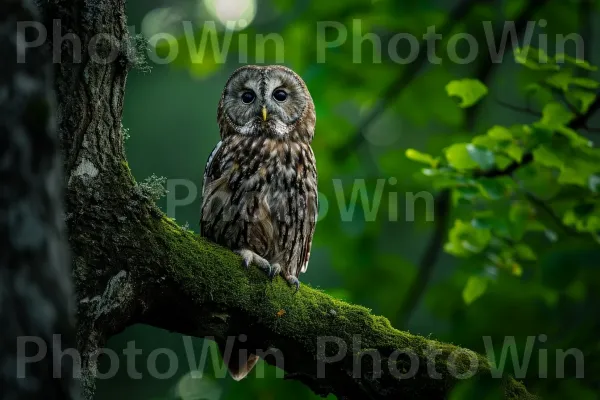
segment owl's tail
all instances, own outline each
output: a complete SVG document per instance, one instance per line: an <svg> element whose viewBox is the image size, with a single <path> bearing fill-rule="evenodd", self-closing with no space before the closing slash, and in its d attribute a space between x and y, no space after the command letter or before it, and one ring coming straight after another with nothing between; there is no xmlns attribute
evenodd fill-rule
<svg viewBox="0 0 600 400"><path fill-rule="evenodd" d="M222 343L218 343L219 349L223 360L227 367L230 374L234 380L239 381L246 377L260 359L256 354L250 353L247 350L237 339L232 342L226 344Z"/></svg>

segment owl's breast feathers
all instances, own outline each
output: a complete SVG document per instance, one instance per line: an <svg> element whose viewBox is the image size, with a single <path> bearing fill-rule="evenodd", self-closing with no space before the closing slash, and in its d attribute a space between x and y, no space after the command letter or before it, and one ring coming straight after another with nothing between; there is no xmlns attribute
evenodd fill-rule
<svg viewBox="0 0 600 400"><path fill-rule="evenodd" d="M311 147L305 142L286 141L262 137L253 137L235 135L223 139L210 156L206 167L204 181L201 229L202 235L233 250L248 248L273 263L279 263L288 273L296 276L306 270L318 210L316 165Z"/></svg>

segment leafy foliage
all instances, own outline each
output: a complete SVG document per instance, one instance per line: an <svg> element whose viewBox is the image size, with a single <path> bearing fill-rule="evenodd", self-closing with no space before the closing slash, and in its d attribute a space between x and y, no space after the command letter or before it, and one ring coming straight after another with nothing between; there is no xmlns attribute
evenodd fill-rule
<svg viewBox="0 0 600 400"><path fill-rule="evenodd" d="M550 231L550 227L543 223L536 208L535 183L544 172L552 171L552 178L547 183L558 189L554 197L547 199L549 212L580 234L588 234L600 242L599 199L594 195L597 187L597 175L600 171L600 150L594 148L590 141L574 129L585 127L575 122L576 115L581 118L598 99L594 92L586 92L590 98L578 107L570 102L568 98L582 98L572 95L572 91L594 90L600 86L600 82L587 78L574 77L573 66L596 69L584 61L561 56L550 59L542 50L528 49L515 51L517 62L528 68L538 71L552 70L552 75L541 74L537 81L531 83L539 91L561 90L561 101L551 101L544 104L541 118L533 123L510 126L492 126L485 135L477 136L469 143L456 143L445 149L440 162L433 164L434 157L411 149L406 152L412 160L429 162L432 166L423 173L432 177L434 183L452 190L455 203L465 203L472 206L469 220L456 220L449 234L449 239L444 248L447 252L460 257L478 257L482 264L518 275L523 273L522 264L537 260L536 252L526 243L529 234L541 231ZM473 90L471 81L463 80L460 86L452 81L447 87L449 95L460 93L466 105L471 105L475 97L471 92L484 93L477 82ZM574 185L584 189L579 195L588 198L584 203L575 196L569 206L555 211L552 207L553 200ZM463 296L467 305L481 295L485 287L481 278L472 277L467 282ZM500 210L480 211L494 201L502 201L508 203ZM532 162L523 162L524 154L532 154ZM548 240L552 241L555 235L548 235ZM560 64L559 59L569 63ZM522 175L520 169L527 170Z"/></svg>

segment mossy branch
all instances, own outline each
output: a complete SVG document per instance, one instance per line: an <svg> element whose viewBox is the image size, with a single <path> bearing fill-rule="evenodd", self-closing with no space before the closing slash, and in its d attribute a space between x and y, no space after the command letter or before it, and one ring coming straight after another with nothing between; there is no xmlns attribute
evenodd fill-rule
<svg viewBox="0 0 600 400"><path fill-rule="evenodd" d="M158 217L152 224L154 238L164 251L160 269L166 278L161 285L163 291L169 294L170 304L161 304L158 314L152 311L145 313L143 321L155 326L197 336L213 337L218 341L242 334L248 335L248 344L264 350L273 347L281 351L284 368L289 378L301 380L319 394L326 395L332 393L343 399L420 399L425 398L444 399L459 381L458 377L474 375L484 381L491 375L487 359L468 350L394 329L386 318L373 315L366 308L341 301L304 284L296 295L280 277L271 282L257 269L243 270L239 257L184 230L165 217ZM521 399L533 398L516 380L497 380L496 387L505 391L506 398ZM329 364L328 358L339 353L340 346L347 349L338 361ZM381 377L376 378L377 362L373 364L373 353L380 357ZM405 354L394 361L395 350L400 350ZM179 308L177 316L162 313ZM404 381L393 376L395 372L408 377ZM276 365L277 358L266 357L266 361ZM324 376L319 377L319 365ZM412 361L406 354L412 354Z"/></svg>
<svg viewBox="0 0 600 400"><path fill-rule="evenodd" d="M491 380L489 361L471 351L394 329L386 318L374 315L366 308L341 301L304 284L296 294L279 276L272 282L256 268L244 269L237 255L198 236L163 215L148 198L141 196L126 169L121 175L121 195L104 196L101 203L114 205L96 210L96 215L83 218L73 227L71 241L76 252L79 271L89 271L91 266L105 265L112 275L100 288L86 278L77 287L84 292L103 290L95 307L79 310L85 326L91 326L95 337L107 337L134 323L142 323L192 336L210 338L220 343L241 335L247 336L246 348L251 351L277 349L266 361L286 370L286 378L299 380L321 395L334 394L341 399L445 399L462 378L473 376L472 381L491 383L509 399L532 399L523 386L511 378ZM86 189L81 185L81 207L87 202ZM94 252L82 251L94 247Z"/></svg>

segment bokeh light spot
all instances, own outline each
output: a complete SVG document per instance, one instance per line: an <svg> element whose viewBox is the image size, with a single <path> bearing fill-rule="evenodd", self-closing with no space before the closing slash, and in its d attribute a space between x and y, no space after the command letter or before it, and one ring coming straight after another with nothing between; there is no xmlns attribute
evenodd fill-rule
<svg viewBox="0 0 600 400"><path fill-rule="evenodd" d="M256 0L203 0L207 11L223 25L230 29L239 30L246 28L254 19L256 15Z"/></svg>

